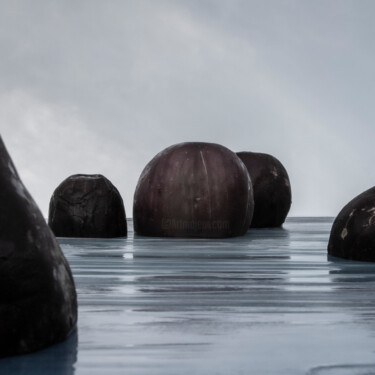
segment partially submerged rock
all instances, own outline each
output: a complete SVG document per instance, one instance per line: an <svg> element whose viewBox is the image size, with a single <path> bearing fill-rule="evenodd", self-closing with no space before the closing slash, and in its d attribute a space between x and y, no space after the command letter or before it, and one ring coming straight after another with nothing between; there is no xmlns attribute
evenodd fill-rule
<svg viewBox="0 0 375 375"><path fill-rule="evenodd" d="M246 168L239 158L232 151L218 144L190 142L174 145L157 154L147 165L141 175L135 192L133 216L135 230L137 234L152 236L181 237L226 237L237 236L245 234L249 226L253 211L253 199L251 182Z"/></svg>
<svg viewBox="0 0 375 375"><path fill-rule="evenodd" d="M354 260L375 262L375 186L357 196L342 209L334 221L329 238L328 251L330 255L347 259Z"/></svg>
<svg viewBox="0 0 375 375"><path fill-rule="evenodd" d="M125 211L123 201L117 189L108 179L101 175L97 174L92 175L78 174L69 177L62 182L55 190L50 201L48 222L55 235L59 237L89 237L102 238L121 237L127 235L127 227Z"/></svg>
<svg viewBox="0 0 375 375"><path fill-rule="evenodd" d="M254 201L254 215L250 226L255 228L268 227L280 227L284 222L290 209L291 203L291 190L289 178L286 170L279 160L269 154L249 152L239 152L237 154L247 167L253 185Z"/></svg>
<svg viewBox="0 0 375 375"><path fill-rule="evenodd" d="M77 298L73 278L68 264L54 236L50 230L36 204L22 183L0 136L0 294L0 357L15 355L35 351L66 339L76 326L77 316Z"/></svg>

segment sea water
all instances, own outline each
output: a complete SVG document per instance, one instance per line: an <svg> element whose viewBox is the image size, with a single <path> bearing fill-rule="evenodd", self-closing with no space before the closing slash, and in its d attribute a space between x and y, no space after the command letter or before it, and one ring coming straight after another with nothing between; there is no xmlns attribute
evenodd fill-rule
<svg viewBox="0 0 375 375"><path fill-rule="evenodd" d="M327 243L333 218L291 218L279 229L253 229L242 237L221 240L154 238L134 235L131 219L128 223L129 237L117 239L58 239L71 266L77 287L79 306L78 329L67 341L36 353L0 360L0 374L21 375L78 375L157 374L164 375L225 374L288 375L299 374L318 375L375 374L375 264L341 260L327 257Z"/></svg>

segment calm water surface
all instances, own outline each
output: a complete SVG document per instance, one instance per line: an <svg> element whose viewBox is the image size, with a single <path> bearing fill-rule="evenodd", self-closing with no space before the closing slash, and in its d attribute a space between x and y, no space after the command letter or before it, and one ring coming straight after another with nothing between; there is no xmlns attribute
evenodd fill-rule
<svg viewBox="0 0 375 375"><path fill-rule="evenodd" d="M252 230L244 237L221 240L196 240L135 237L129 220L129 238L108 240L94 239L58 239L74 273L79 299L79 318L78 331L66 342L34 354L0 360L0 374L22 375L51 374L57 375L174 374L257 374L288 375L299 374L318 375L375 374L375 264L327 259L326 249L332 218L292 218L280 229Z"/></svg>

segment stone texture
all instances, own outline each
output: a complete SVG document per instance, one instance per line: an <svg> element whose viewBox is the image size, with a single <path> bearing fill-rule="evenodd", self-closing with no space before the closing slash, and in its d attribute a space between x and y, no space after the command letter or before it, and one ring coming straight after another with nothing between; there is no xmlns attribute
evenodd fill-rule
<svg viewBox="0 0 375 375"><path fill-rule="evenodd" d="M49 228L36 204L22 183L1 138L0 139L0 295L0 357L15 355L35 351L66 339L76 326L77 316L77 303L75 287L69 266L54 236Z"/></svg>
<svg viewBox="0 0 375 375"><path fill-rule="evenodd" d="M121 237L127 235L127 227L125 211L123 201L118 191L108 179L101 175L96 174L92 175L77 174L69 177L62 182L56 189L53 194L50 202L48 223L57 237L85 237L102 238Z"/></svg>
<svg viewBox="0 0 375 375"><path fill-rule="evenodd" d="M171 146L158 154L150 161L141 174L135 193L133 215L135 232L139 234L151 236L184 237L229 237L243 235L247 230L250 223L253 211L253 203L252 186L246 168L236 154L221 145L208 143L189 142Z"/></svg>
<svg viewBox="0 0 375 375"><path fill-rule="evenodd" d="M347 204L340 212L334 221L330 235L328 247L328 253L333 256L354 260L375 262L375 186L359 195Z"/></svg>
<svg viewBox="0 0 375 375"><path fill-rule="evenodd" d="M291 190L289 178L286 170L279 160L269 154L249 152L239 152L237 154L247 167L253 185L254 199L254 215L250 226L255 228L270 227L280 227L284 222L290 209L291 203Z"/></svg>

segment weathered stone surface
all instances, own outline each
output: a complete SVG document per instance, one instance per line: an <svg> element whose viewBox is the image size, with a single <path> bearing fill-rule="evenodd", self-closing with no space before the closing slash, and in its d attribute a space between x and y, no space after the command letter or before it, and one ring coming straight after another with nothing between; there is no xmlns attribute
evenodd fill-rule
<svg viewBox="0 0 375 375"><path fill-rule="evenodd" d="M134 227L137 234L152 236L181 237L227 237L243 235L248 229L253 211L253 199L251 182L246 168L239 158L230 150L218 144L191 142L174 145L157 154L147 165L141 175L135 192L133 213Z"/></svg>
<svg viewBox="0 0 375 375"><path fill-rule="evenodd" d="M254 215L250 226L255 228L268 227L280 227L284 222L290 209L291 203L291 190L289 178L286 170L279 160L269 154L249 152L239 152L237 154L247 167L253 185L254 199Z"/></svg>
<svg viewBox="0 0 375 375"><path fill-rule="evenodd" d="M32 352L66 339L76 326L77 316L77 303L75 287L69 266L54 236L49 228L36 204L20 180L12 161L0 137L0 293L0 357Z"/></svg>
<svg viewBox="0 0 375 375"><path fill-rule="evenodd" d="M50 201L48 222L55 235L59 237L85 237L102 238L121 237L127 235L127 227L125 211L123 201L118 191L115 187L108 179L101 175L97 174L92 175L79 174L68 177L55 190Z"/></svg>
<svg viewBox="0 0 375 375"><path fill-rule="evenodd" d="M359 195L347 204L340 212L334 221L331 231L328 247L328 253L333 256L354 260L375 262L375 186Z"/></svg>

